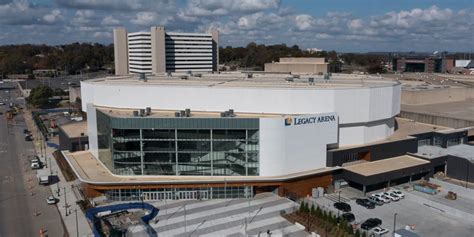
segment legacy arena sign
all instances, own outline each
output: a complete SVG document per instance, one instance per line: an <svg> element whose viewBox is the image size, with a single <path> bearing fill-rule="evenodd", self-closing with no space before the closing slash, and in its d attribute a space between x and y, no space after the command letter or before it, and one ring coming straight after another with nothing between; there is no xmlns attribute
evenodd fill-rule
<svg viewBox="0 0 474 237"><path fill-rule="evenodd" d="M302 117L295 118L291 117L285 118L285 126L297 125L310 124L320 123L331 122L336 121L336 116L334 115L324 115L320 116L316 116Z"/></svg>

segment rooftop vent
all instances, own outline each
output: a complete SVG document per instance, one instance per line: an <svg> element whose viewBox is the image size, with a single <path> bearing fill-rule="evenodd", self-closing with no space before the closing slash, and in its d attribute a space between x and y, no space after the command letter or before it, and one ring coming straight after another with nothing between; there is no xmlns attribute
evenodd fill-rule
<svg viewBox="0 0 474 237"><path fill-rule="evenodd" d="M294 78L290 77L288 77L284 79L286 80L284 81L289 82L294 82Z"/></svg>
<svg viewBox="0 0 474 237"><path fill-rule="evenodd" d="M193 75L196 77L202 77L202 74L200 73L198 73Z"/></svg>
<svg viewBox="0 0 474 237"><path fill-rule="evenodd" d="M184 80L188 80L188 76L186 75L184 75L179 77L181 78L179 79Z"/></svg>

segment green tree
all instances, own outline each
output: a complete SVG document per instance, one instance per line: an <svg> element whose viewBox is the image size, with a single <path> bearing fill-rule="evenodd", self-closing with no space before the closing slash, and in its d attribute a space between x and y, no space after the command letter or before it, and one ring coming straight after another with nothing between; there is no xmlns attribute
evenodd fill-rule
<svg viewBox="0 0 474 237"><path fill-rule="evenodd" d="M27 97L27 102L35 107L43 107L47 105L51 96L53 96L54 91L49 87L44 85L40 86L32 89L28 98Z"/></svg>
<svg viewBox="0 0 474 237"><path fill-rule="evenodd" d="M314 204L313 203L310 210L310 214L312 215L316 215L315 210Z"/></svg>
<svg viewBox="0 0 474 237"><path fill-rule="evenodd" d="M354 237L361 237L361 234L359 229L356 229L355 234L354 232Z"/></svg>

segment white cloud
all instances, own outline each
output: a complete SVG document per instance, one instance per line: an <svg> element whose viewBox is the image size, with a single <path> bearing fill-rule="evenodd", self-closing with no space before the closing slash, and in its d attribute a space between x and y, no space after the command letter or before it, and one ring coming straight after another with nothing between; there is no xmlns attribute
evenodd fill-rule
<svg viewBox="0 0 474 237"><path fill-rule="evenodd" d="M55 9L50 13L43 16L43 20L47 22L48 23L54 23L59 20L62 19L61 11L59 9Z"/></svg>
<svg viewBox="0 0 474 237"><path fill-rule="evenodd" d="M136 18L132 19L131 22L136 25L144 26L148 26L159 23L157 21L157 15L153 12L139 12L136 14Z"/></svg>
<svg viewBox="0 0 474 237"><path fill-rule="evenodd" d="M297 15L295 18L295 22L297 29L302 31L307 30L311 28L313 23L313 17L309 15L303 14L301 15Z"/></svg>
<svg viewBox="0 0 474 237"><path fill-rule="evenodd" d="M110 32L95 32L93 35L93 37L98 38L112 38L112 33Z"/></svg>
<svg viewBox="0 0 474 237"><path fill-rule="evenodd" d="M245 14L258 12L270 9L274 9L278 8L280 4L280 0L189 0L187 3L185 8L181 10L181 15L190 16L221 16L231 14Z"/></svg>
<svg viewBox="0 0 474 237"><path fill-rule="evenodd" d="M101 25L108 26L115 26L120 24L120 21L112 16L110 15L105 17L104 17L101 23Z"/></svg>

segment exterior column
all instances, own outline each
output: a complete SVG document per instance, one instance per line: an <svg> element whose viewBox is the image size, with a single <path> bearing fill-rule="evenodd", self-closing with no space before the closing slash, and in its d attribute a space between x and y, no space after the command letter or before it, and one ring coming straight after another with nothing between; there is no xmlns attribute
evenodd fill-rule
<svg viewBox="0 0 474 237"><path fill-rule="evenodd" d="M141 175L144 175L144 158L143 145L144 147L143 138L143 134L142 129L138 130L140 131L140 150L141 166Z"/></svg>
<svg viewBox="0 0 474 237"><path fill-rule="evenodd" d="M128 61L128 39L127 32L125 28L117 28L113 30L114 42L114 55L115 71L115 75L127 75L129 74Z"/></svg>
<svg viewBox="0 0 474 237"><path fill-rule="evenodd" d="M366 185L363 185L363 195L366 196Z"/></svg>

